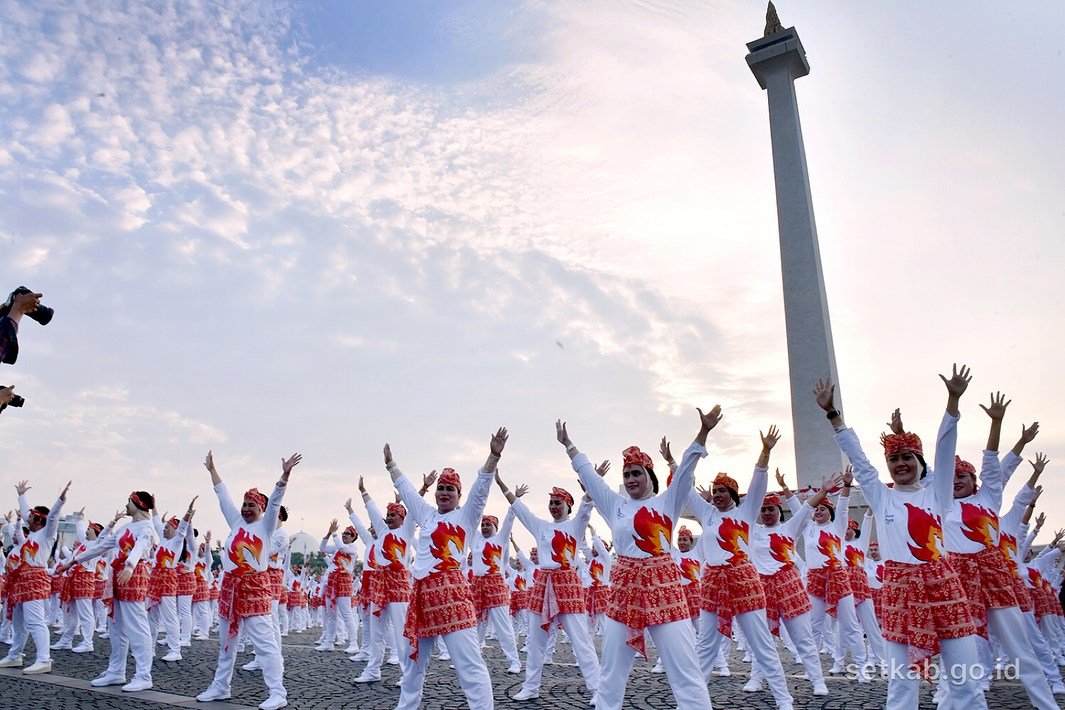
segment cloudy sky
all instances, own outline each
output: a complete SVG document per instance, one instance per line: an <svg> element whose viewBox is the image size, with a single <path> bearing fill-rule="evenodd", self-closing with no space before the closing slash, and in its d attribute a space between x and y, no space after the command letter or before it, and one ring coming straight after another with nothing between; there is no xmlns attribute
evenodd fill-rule
<svg viewBox="0 0 1065 710"><path fill-rule="evenodd" d="M0 374L28 399L24 410L4 412L0 456L6 481L31 478L33 503L49 502L64 481L74 479L70 505L105 520L135 486L156 492L161 509L176 511L201 494L199 527L222 528L202 460L210 448L232 490L273 484L283 455L300 450L305 457L288 495L293 528L320 534L363 474L379 501L391 495L380 449L389 440L401 467L413 475L450 465L472 477L497 425L512 430L502 469L508 481L530 483L533 508L543 510L550 485L576 486L552 428L556 417L568 418L574 442L600 460L634 443L651 452L666 434L680 451L697 429L694 407L722 403L727 414L698 473L700 483L721 469L746 482L758 451L758 428L791 426L766 98L745 64L745 43L762 35L762 2L557 2L501 0L391 3L281 0L75 3L1 1L0 7L0 282L42 290L58 315L46 329L25 321L20 362ZM964 360L975 372L961 421L961 455L978 458L988 422L976 405L997 388L1012 396L1003 449L1013 443L1022 423L1043 422L1036 449L1065 464L1065 394L1059 374L1065 217L1063 5L1034 2L961 4L782 2L780 18L800 31L813 70L798 89L847 418L871 450L890 410L900 405L909 426L931 440L945 399L937 374ZM1065 487L1051 485L1045 497L1050 528L1065 526ZM792 442L785 437L774 460L789 472ZM504 499L495 491L488 511L502 514Z"/></svg>

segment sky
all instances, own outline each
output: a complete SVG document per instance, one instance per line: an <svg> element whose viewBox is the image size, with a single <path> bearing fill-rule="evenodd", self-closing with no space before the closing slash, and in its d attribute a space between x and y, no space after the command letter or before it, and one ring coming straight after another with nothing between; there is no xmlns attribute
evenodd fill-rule
<svg viewBox="0 0 1065 710"><path fill-rule="evenodd" d="M28 402L0 416L3 480L31 480L31 504L47 503L72 478L69 508L106 522L134 488L155 492L160 511L181 511L199 494L197 527L224 530L202 459L210 449L233 495L277 481L282 456L304 453L285 500L293 514L287 528L319 536L353 494L360 474L379 503L392 495L381 452L388 441L401 468L413 477L450 465L470 484L497 426L511 430L500 471L508 484L529 483L528 504L545 516L550 487L578 488L552 425L561 416L579 448L620 468L620 451L633 443L656 456L659 438L668 435L678 456L698 429L697 406L726 410L696 480L728 470L746 487L759 449L758 431L776 422L785 434L771 462L793 475L786 349L766 97L745 64L745 43L762 36L762 2L477 1L389 3L273 0L0 3L0 283L42 290L57 316L45 329L24 320L19 363L0 372ZM979 405L995 389L1011 396L1002 449L1009 448L1024 422L1041 421L1041 434L1027 452L1047 451L1046 534L1065 523L1065 489L1053 482L1065 454L1065 394L1059 374L1065 217L1063 5L1035 2L954 4L781 2L780 19L799 30L812 70L797 86L846 417L871 453L892 409L901 406L907 426L932 441L946 397L937 375L964 361L974 370L960 425L960 454L976 461L988 433ZM506 501L494 490L486 511L502 516ZM1027 465L1006 490L1007 505L1028 473Z"/></svg>

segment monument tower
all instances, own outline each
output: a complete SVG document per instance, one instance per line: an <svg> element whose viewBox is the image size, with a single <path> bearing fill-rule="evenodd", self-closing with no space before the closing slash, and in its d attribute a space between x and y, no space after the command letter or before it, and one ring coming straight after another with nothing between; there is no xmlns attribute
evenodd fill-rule
<svg viewBox="0 0 1065 710"><path fill-rule="evenodd" d="M759 84L767 93L769 110L783 284L796 467L800 486L817 485L825 474L841 470L841 453L832 438L823 412L817 405L811 393L818 379L827 375L837 382L835 358L807 167L794 82L810 72L803 45L795 28L783 28L770 1L764 36L747 44L746 60ZM842 403L837 389L836 404L842 411Z"/></svg>

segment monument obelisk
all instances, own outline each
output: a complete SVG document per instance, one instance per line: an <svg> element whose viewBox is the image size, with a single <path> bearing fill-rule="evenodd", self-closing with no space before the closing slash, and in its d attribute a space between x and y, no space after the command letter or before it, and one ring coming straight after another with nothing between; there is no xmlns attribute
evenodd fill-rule
<svg viewBox="0 0 1065 710"><path fill-rule="evenodd" d="M770 1L764 36L747 44L746 60L759 84L767 93L769 110L784 298L796 467L800 486L817 485L825 474L841 470L841 453L832 438L830 428L810 392L818 379L827 375L837 382L835 357L811 194L794 81L810 72L803 45L795 28L783 28ZM837 390L836 405L842 410L841 400Z"/></svg>

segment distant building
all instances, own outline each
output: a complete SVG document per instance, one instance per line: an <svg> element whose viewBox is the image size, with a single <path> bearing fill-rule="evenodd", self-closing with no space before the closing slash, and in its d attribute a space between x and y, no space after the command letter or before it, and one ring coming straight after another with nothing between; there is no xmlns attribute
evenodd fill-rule
<svg viewBox="0 0 1065 710"><path fill-rule="evenodd" d="M321 541L306 533L300 532L292 536L292 541L290 549L292 553L299 553L305 555L312 552L317 552Z"/></svg>

